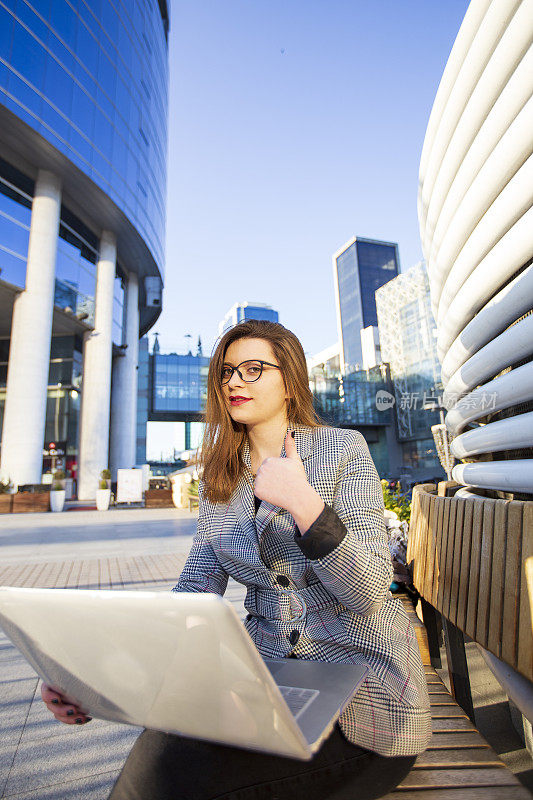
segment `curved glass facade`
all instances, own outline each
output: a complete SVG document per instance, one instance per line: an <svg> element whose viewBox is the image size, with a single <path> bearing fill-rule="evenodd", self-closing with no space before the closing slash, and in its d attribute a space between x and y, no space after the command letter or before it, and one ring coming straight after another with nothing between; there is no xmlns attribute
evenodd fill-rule
<svg viewBox="0 0 533 800"><path fill-rule="evenodd" d="M24 0L10 0L0 5L0 102L44 137L99 186L127 216L145 241L163 275L166 174L167 79L168 75L166 34L157 0Z"/></svg>
<svg viewBox="0 0 533 800"><path fill-rule="evenodd" d="M74 214L62 205L56 260L54 305L63 310L69 309L89 324L94 325L96 280L98 253L98 239ZM20 288L25 288L27 257L34 185L32 181L0 158L0 278ZM123 343L123 315L125 278L122 269L117 265L114 288L112 341L119 346Z"/></svg>

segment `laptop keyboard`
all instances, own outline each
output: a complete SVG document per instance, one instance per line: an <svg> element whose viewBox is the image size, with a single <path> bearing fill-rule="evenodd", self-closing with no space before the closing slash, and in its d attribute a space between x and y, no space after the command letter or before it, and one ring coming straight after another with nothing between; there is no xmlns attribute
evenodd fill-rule
<svg viewBox="0 0 533 800"><path fill-rule="evenodd" d="M319 694L318 690L309 689L297 687L290 687L278 685L279 690L296 720L304 712Z"/></svg>

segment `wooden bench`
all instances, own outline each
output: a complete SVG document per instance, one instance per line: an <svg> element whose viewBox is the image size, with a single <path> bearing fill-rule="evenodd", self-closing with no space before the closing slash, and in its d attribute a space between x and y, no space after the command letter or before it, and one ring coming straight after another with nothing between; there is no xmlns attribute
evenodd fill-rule
<svg viewBox="0 0 533 800"><path fill-rule="evenodd" d="M430 697L433 735L426 751L418 757L410 773L397 788L386 796L385 800L531 800L532 795L517 779L477 730L463 709L456 703L438 674L432 666L426 631L418 617L409 598L402 594L401 599L415 629L422 657Z"/></svg>

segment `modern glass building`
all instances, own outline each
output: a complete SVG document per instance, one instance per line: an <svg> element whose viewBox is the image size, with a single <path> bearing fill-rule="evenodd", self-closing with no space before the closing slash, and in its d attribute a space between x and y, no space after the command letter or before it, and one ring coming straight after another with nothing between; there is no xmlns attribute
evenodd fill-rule
<svg viewBox="0 0 533 800"><path fill-rule="evenodd" d="M181 355L174 353L166 354L156 353L151 356L152 382L151 409L150 420L189 421L197 419L205 410L205 405L207 397L207 378L210 359L202 355Z"/></svg>
<svg viewBox="0 0 533 800"><path fill-rule="evenodd" d="M278 322L279 320L278 312L265 304L245 302L243 303L236 303L227 313L224 318L219 324L219 335L222 335L226 330L243 321L251 319Z"/></svg>
<svg viewBox="0 0 533 800"><path fill-rule="evenodd" d="M207 397L207 380L210 358L203 356L200 341L196 355L189 351L188 354L160 353L157 335L151 352L149 352L148 337L143 337L139 344L139 371L137 413L137 464L144 464L147 459L147 426L149 422L171 422L184 424L184 449L189 450L196 434L203 430L203 418Z"/></svg>
<svg viewBox="0 0 533 800"><path fill-rule="evenodd" d="M341 371L350 371L363 366L363 357L361 339L361 330L370 326L377 326L375 295L376 290L399 274L399 257L397 244L358 237L353 237L333 255L333 265L340 349Z"/></svg>
<svg viewBox="0 0 533 800"><path fill-rule="evenodd" d="M1 474L16 485L40 482L43 470L43 445L51 430L60 429L66 434L66 466L78 480L79 497L94 497L100 471L109 465L114 469L135 464L138 337L152 326L161 311L164 251L168 80L167 38L169 21L166 0L80 0L74 4L64 0L8 0L0 5L0 407L2 415Z"/></svg>
<svg viewBox="0 0 533 800"><path fill-rule="evenodd" d="M339 345L335 345L308 359L309 384L314 398L314 406L321 419L329 425L359 430L364 436L379 474L382 478L398 477L400 471L399 450L396 440L390 403L391 389L390 375L387 365L378 365L370 369L340 373Z"/></svg>
<svg viewBox="0 0 533 800"><path fill-rule="evenodd" d="M376 291L376 302L379 333L383 360L389 364L394 390L398 437L403 451L403 465L415 480L441 475L442 471L431 432L431 426L439 422L438 411L432 409L441 394L440 373L440 364L437 352L436 327L432 311L428 276L425 264L421 262Z"/></svg>

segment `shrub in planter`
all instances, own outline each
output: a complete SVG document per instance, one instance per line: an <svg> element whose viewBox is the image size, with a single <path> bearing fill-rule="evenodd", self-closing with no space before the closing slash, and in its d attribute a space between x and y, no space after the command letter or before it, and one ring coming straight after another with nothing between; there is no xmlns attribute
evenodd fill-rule
<svg viewBox="0 0 533 800"><path fill-rule="evenodd" d="M99 483L99 488L96 493L96 506L99 511L104 511L108 510L110 502L111 494L111 489L109 488L110 478L109 480L102 477ZM102 470L102 476L106 472L110 472L107 470Z"/></svg>
<svg viewBox="0 0 533 800"><path fill-rule="evenodd" d="M63 470L58 470L53 473L53 478L52 491L56 491L65 489L65 483L66 475Z"/></svg>
<svg viewBox="0 0 533 800"><path fill-rule="evenodd" d="M53 484L52 489L50 493L50 510L53 512L60 512L64 509L65 495L66 493L62 482L59 481Z"/></svg>

